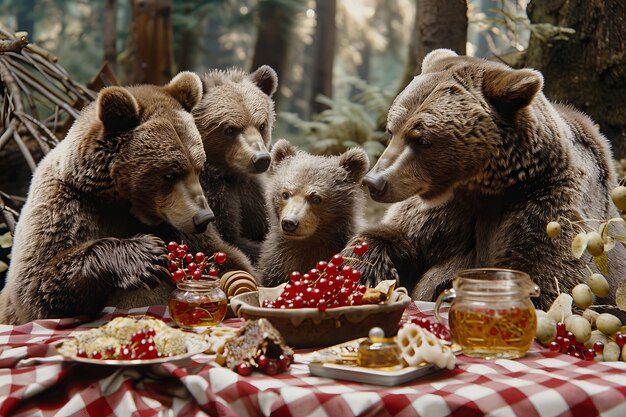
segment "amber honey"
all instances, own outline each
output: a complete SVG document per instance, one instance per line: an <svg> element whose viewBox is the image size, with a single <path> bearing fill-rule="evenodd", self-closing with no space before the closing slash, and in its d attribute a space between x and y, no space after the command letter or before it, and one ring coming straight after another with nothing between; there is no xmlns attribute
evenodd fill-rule
<svg viewBox="0 0 626 417"><path fill-rule="evenodd" d="M198 328L206 328L217 325L223 321L228 307L226 299L214 301L200 302L195 302L170 298L168 302L168 306L173 319L178 326L185 329L189 329L198 330Z"/></svg>
<svg viewBox="0 0 626 417"><path fill-rule="evenodd" d="M535 311L532 305L525 307L514 306L507 308L478 308L474 306L453 305L449 312L449 320L450 328L454 341L460 345L465 355L470 356L488 358L514 358L524 356L532 343L535 335L537 321Z"/></svg>

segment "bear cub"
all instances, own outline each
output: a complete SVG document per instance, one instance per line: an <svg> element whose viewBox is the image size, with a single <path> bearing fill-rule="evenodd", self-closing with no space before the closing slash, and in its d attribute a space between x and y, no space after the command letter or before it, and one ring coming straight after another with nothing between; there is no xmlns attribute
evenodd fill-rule
<svg viewBox="0 0 626 417"><path fill-rule="evenodd" d="M287 281L291 272L296 271L305 272L314 267L319 260L327 260L344 248L349 239L360 229L363 219L364 194L360 184L369 166L369 161L364 149L353 148L338 156L316 156L298 150L286 140L280 139L272 149L272 166L267 188L267 205L270 209L270 228L267 238L263 244L258 268L262 276L261 281L264 286L275 286Z"/></svg>
<svg viewBox="0 0 626 417"><path fill-rule="evenodd" d="M202 137L207 160L201 175L201 182L210 206L216 215L216 226L223 239L241 250L255 263L258 258L261 244L268 230L267 210L265 206L265 192L263 174L270 167L271 157L269 151L272 127L275 117L274 104L271 98L276 91L278 82L276 72L268 66L262 66L250 74L235 69L227 71L212 71L202 76L203 94L201 101L193 111L196 124Z"/></svg>

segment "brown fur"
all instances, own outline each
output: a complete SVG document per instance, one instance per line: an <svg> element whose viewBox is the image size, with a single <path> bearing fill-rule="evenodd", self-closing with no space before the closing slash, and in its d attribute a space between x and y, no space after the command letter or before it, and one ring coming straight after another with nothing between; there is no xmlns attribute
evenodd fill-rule
<svg viewBox="0 0 626 417"><path fill-rule="evenodd" d="M263 173L269 165L259 168L252 162L255 155L264 155L269 158L272 125L275 117L273 102L271 98L277 87L277 77L275 71L266 65L249 74L238 70L208 72L202 77L204 92L201 102L194 110L195 121L202 137L208 161L201 175L201 182L210 206L216 214L216 226L225 241L239 248L255 262L258 258L261 244L268 230L267 210L265 206Z"/></svg>
<svg viewBox="0 0 626 417"><path fill-rule="evenodd" d="M354 240L367 239L371 248L366 257L373 265L365 267L363 278L372 283L395 276L417 299L432 300L459 269L473 267L502 267L526 271L543 291L537 305L547 307L557 294L555 278L566 293L590 274L585 267L590 258L576 259L570 253L570 242L577 231L563 222L563 235L552 241L545 233L546 224L562 215L573 221L584 219L607 219L618 215L609 198L609 190L615 185L614 168L608 143L588 117L572 108L551 104L541 92L543 79L538 72L528 69L514 70L504 65L467 57L459 57L450 50L436 50L424 59L422 72L395 100L389 111L388 123L391 139L384 153L364 180L375 200L393 203L381 223L366 230ZM610 270L609 283L614 290L624 273L626 253L620 244L609 255ZM610 296L600 304L615 302Z"/></svg>
<svg viewBox="0 0 626 417"><path fill-rule="evenodd" d="M259 265L262 276L262 283L267 286L274 286L286 281L292 271L308 272L320 260L328 260L342 249L348 241L360 228L362 218L363 196L360 183L369 166L366 153L359 148L350 149L341 155L332 157L316 156L300 151L283 139L277 142L272 150L272 170L267 192L268 206L270 210L270 230L267 238L263 245ZM297 228L292 231L286 231L280 226L287 218L298 222Z"/></svg>
<svg viewBox="0 0 626 417"><path fill-rule="evenodd" d="M95 102L84 109L64 140L41 161L34 175L26 202L17 225L6 286L0 295L0 323L20 324L35 319L99 313L106 304L127 307L165 302L171 288L165 264L166 250L162 239L178 236L175 232L156 235L149 234L169 223L169 229L189 233L195 232L193 217L196 213L209 209L197 176L205 163L204 147L191 115L184 110L192 108L201 96L201 82L195 74L181 73L166 86L111 87L103 89ZM213 245L211 228L199 238ZM158 292L146 290L158 286Z"/></svg>

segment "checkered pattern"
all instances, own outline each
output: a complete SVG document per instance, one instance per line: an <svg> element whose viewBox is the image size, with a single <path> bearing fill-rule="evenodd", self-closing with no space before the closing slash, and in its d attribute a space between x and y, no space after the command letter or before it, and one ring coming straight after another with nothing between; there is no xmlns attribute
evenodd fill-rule
<svg viewBox="0 0 626 417"><path fill-rule="evenodd" d="M120 314L151 314L170 320L164 306L128 311L109 309L96 321L87 322L76 319L42 320L20 326L0 326L0 416L67 416L71 415L92 416L114 415L129 416L309 416L313 417L360 416L425 416L432 417L448 415L477 416L482 415L505 416L626 416L626 362L603 363L587 362L564 355L549 352L537 345L523 359L487 361L459 356L457 367L451 371L446 370L396 387L382 387L310 376L305 364L293 364L288 373L270 377L257 373L245 378L212 362L210 356L197 355L187 368L170 363L145 367L114 367L68 362L57 354L53 346L69 334L99 325ZM432 303L415 303L408 307L404 318L432 316ZM241 325L239 318L226 323L235 326Z"/></svg>

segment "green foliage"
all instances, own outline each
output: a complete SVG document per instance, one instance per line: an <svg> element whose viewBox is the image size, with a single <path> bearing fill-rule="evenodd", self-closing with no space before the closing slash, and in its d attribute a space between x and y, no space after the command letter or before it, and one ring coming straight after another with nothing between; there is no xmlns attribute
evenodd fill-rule
<svg viewBox="0 0 626 417"><path fill-rule="evenodd" d="M368 154L372 162L378 158L384 149L385 132L381 125L380 119L385 116L393 96L377 86L368 85L365 81L354 77L349 77L344 81L359 91L351 99L339 97L332 99L323 96L317 97L318 101L326 104L330 108L314 116L312 121L305 121L293 113L283 112L278 116L297 129L305 138L308 143L310 152L316 154L339 154L352 147L362 147Z"/></svg>

